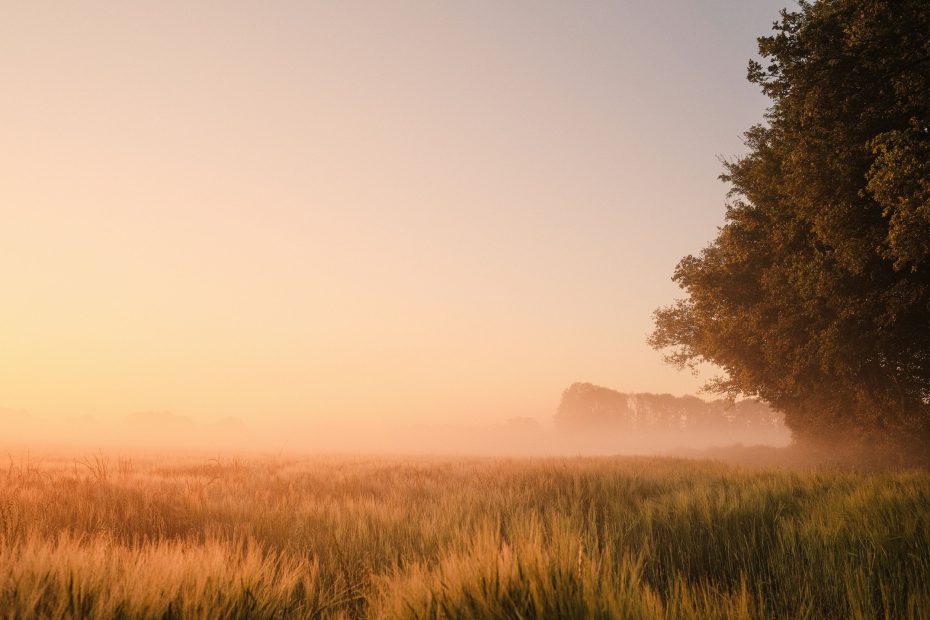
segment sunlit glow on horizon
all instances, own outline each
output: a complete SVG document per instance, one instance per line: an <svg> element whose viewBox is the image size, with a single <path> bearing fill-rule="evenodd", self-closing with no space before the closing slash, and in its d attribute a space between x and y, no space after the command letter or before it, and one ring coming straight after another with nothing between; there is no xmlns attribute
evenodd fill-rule
<svg viewBox="0 0 930 620"><path fill-rule="evenodd" d="M0 102L5 128L0 143L0 407L64 425L89 415L110 425L139 410L171 412L207 425L232 416L252 425L494 424L517 416L549 421L563 389L575 381L589 381L628 391L694 393L704 379L668 367L645 343L652 310L678 294L669 277L680 256L700 250L722 221L725 187L716 180L719 156L741 151L739 133L757 119L766 102L743 78L745 61L781 3L720 3L699 11L684 1L671 8L639 2L581 7L558 3L523 5L224 3L220 5L84 3L61 8L39 2L7 7L0 25L0 66L9 92Z"/></svg>

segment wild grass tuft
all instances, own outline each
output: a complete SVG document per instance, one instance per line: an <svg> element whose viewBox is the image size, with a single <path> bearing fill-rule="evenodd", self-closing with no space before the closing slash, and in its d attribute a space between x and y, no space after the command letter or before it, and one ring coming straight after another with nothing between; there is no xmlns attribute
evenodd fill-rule
<svg viewBox="0 0 930 620"><path fill-rule="evenodd" d="M100 455L88 459L12 458L0 472L0 617L131 618L364 618L917 618L930 616L930 474L923 472L774 471L665 459L279 459L117 458Z"/></svg>

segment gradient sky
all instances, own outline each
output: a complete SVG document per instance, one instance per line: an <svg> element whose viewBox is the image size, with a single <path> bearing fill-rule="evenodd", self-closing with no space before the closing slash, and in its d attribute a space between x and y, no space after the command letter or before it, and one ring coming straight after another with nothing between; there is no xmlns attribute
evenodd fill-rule
<svg viewBox="0 0 930 620"><path fill-rule="evenodd" d="M46 416L90 415L114 419L139 410L163 410L205 420L231 415L250 420L302 420L319 423L382 421L480 423L521 415L549 419L565 386L581 379L628 391L694 393L701 381L669 367L645 344L653 309L679 294L669 277L681 256L701 250L723 221L725 194L718 158L742 152L741 132L760 120L767 101L743 77L757 37L767 32L785 1L702 0L605 2L45 2L6 3L0 11L0 119L0 406Z"/></svg>

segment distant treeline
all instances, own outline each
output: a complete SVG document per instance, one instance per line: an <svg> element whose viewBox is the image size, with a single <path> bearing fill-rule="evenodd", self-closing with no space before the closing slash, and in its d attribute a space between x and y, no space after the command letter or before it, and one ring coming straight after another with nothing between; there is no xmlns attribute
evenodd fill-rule
<svg viewBox="0 0 930 620"><path fill-rule="evenodd" d="M588 383L575 383L564 391L555 418L555 425L561 430L622 431L634 432L643 431L682 431L708 433L779 432L785 430L783 416L760 401L750 399L738 401L720 399L708 401L692 396L677 397L670 394L625 393Z"/></svg>

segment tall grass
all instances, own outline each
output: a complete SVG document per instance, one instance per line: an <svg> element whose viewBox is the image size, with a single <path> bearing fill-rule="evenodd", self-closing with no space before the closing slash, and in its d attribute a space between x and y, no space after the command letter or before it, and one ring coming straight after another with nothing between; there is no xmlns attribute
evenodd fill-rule
<svg viewBox="0 0 930 620"><path fill-rule="evenodd" d="M191 458L115 458L99 455L78 459L13 458L0 472L0 614L6 617L157 618L304 618L309 617L564 618L917 618L930 616L930 474L919 472L782 471L737 469L720 464L664 459L564 459L496 460L323 458L235 460Z"/></svg>

